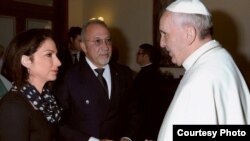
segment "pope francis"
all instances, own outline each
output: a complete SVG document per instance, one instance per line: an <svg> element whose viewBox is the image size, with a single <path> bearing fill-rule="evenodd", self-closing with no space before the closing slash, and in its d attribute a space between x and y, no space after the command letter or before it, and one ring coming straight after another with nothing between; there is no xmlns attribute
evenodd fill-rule
<svg viewBox="0 0 250 141"><path fill-rule="evenodd" d="M184 67L185 73L177 89L171 104L166 114L159 133L157 141L173 141L173 125L195 125L206 124L211 125L246 124L250 124L250 96L248 88L242 75L231 56L218 42L212 38L212 33L213 25L210 13L203 3L198 0L177 0L168 6L161 16L159 28L161 36L160 43L161 47L168 51L173 63Z"/></svg>

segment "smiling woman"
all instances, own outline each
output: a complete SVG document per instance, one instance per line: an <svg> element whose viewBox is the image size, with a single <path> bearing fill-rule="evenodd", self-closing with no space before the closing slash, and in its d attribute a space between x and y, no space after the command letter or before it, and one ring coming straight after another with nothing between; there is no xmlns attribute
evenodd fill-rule
<svg viewBox="0 0 250 141"><path fill-rule="evenodd" d="M10 43L6 50L3 60L2 74L12 82L13 86L1 100L0 103L0 140L3 141L50 141L55 139L56 123L58 123L60 119L61 108L57 104L54 97L50 92L48 85L48 81L53 81L57 78L58 67L62 64L57 57L57 49L50 30L46 29L32 29L17 35Z"/></svg>

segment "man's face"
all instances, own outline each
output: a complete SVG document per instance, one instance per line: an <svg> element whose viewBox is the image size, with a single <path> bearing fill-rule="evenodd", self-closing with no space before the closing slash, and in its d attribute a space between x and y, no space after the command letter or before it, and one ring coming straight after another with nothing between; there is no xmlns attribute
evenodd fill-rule
<svg viewBox="0 0 250 141"><path fill-rule="evenodd" d="M178 20L173 19L178 17L174 17L172 13L170 12L165 12L162 16L160 20L160 23L159 28L161 36L160 41L160 46L168 51L173 63L179 65L177 66L181 66L185 58L184 59L185 53L185 37L184 39L185 34L184 30L180 23L179 24Z"/></svg>
<svg viewBox="0 0 250 141"><path fill-rule="evenodd" d="M81 51L80 42L81 44L81 35L79 35L81 34L77 35L73 41L73 46L75 50L80 51Z"/></svg>
<svg viewBox="0 0 250 141"><path fill-rule="evenodd" d="M144 55L146 54L143 53L143 49L139 49L136 55L137 55L136 58L137 65L138 63L140 66L145 65L144 62Z"/></svg>
<svg viewBox="0 0 250 141"><path fill-rule="evenodd" d="M85 38L81 45L82 45L82 48L88 58L92 63L98 67L102 67L109 63L111 57L112 51L112 44L110 34L107 28L100 24L92 24L88 26L86 30Z"/></svg>

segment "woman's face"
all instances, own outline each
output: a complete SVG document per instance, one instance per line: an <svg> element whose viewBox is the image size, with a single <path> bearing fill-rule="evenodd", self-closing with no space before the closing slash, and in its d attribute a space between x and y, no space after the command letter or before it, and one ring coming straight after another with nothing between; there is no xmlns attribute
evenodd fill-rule
<svg viewBox="0 0 250 141"><path fill-rule="evenodd" d="M29 67L27 68L28 70L29 76L28 81L31 81L31 83L45 84L46 82L55 80L57 76L58 70L58 68L61 64L57 56L57 51L55 43L52 39L49 38L45 40L38 49L32 56L32 58Z"/></svg>

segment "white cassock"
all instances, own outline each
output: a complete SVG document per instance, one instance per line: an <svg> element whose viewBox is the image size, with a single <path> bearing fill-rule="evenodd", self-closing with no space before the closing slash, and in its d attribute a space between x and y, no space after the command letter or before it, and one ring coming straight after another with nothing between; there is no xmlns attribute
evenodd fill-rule
<svg viewBox="0 0 250 141"><path fill-rule="evenodd" d="M176 91L175 95L163 121L158 137L157 141L173 141L173 125L182 124L184 125L209 124L217 125L222 124L250 124L250 96L248 88L244 79L238 68L229 54L217 41L213 40L205 44L188 57L184 62L183 66L185 69L185 73Z"/></svg>

